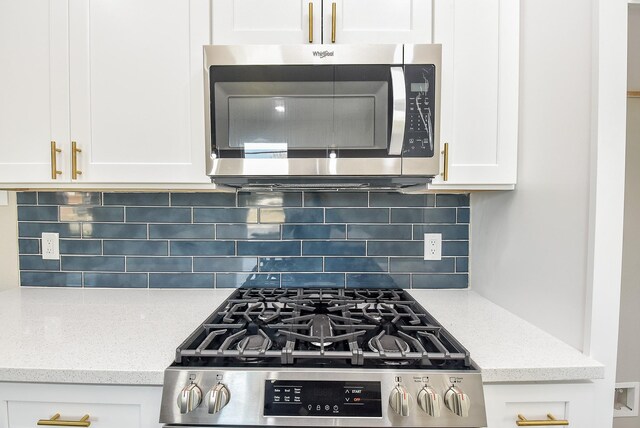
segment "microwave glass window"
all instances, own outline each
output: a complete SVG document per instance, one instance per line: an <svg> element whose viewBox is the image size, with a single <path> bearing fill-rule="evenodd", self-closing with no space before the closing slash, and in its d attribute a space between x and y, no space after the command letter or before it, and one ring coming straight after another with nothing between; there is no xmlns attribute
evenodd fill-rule
<svg viewBox="0 0 640 428"><path fill-rule="evenodd" d="M246 144L284 145L290 149L323 149L330 148L353 149L374 147L374 132L375 100L373 96L334 97L328 96L263 97L228 97L229 115L229 148L245 148Z"/></svg>
<svg viewBox="0 0 640 428"><path fill-rule="evenodd" d="M378 149L386 150L389 94L388 81L303 81L281 82L218 82L214 84L215 98L215 145L220 150L232 152L244 157L278 157L299 156L306 151L330 150L355 151Z"/></svg>

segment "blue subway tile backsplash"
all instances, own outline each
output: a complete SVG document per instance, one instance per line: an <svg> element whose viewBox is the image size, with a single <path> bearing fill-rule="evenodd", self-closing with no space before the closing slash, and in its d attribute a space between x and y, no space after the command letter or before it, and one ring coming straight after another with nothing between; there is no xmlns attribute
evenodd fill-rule
<svg viewBox="0 0 640 428"><path fill-rule="evenodd" d="M17 197L21 285L42 286L145 288L327 287L464 288L468 286L469 260L470 198L468 194L437 194L407 195L391 192L298 192L185 193L51 192L18 192ZM443 233L442 261L423 261L423 233ZM40 236L43 232L59 232L61 260L42 260Z"/></svg>

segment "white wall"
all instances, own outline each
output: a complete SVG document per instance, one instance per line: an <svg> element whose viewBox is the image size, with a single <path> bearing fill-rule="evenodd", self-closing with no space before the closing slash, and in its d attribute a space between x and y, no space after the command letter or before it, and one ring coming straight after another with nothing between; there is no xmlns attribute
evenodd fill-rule
<svg viewBox="0 0 640 428"><path fill-rule="evenodd" d="M624 232L620 319L616 382L640 382L640 334L640 310L640 244L640 178L640 120L640 98L629 98L627 104L627 135ZM640 90L640 5L634 5L629 9L628 68L628 90ZM631 418L614 418L614 428L640 428L640 416Z"/></svg>
<svg viewBox="0 0 640 428"><path fill-rule="evenodd" d="M640 285L640 209L640 160L640 98L628 99L627 139L625 197L625 210L624 233L620 319L616 381L621 382L640 381L640 334ZM614 423L614 428L640 428L640 417L633 418L615 418Z"/></svg>
<svg viewBox="0 0 640 428"><path fill-rule="evenodd" d="M473 193L470 281L471 288L579 349L583 347L588 244L591 129L592 51L592 3L582 0L521 0L520 114L518 180L515 192Z"/></svg>
<svg viewBox="0 0 640 428"><path fill-rule="evenodd" d="M0 205L0 289L15 287L19 284L18 269L17 226L16 196L15 192L8 192L8 205Z"/></svg>

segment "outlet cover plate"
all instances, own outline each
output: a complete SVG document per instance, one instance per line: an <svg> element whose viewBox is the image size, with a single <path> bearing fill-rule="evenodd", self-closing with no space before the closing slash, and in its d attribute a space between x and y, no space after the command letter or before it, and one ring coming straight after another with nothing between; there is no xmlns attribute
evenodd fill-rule
<svg viewBox="0 0 640 428"><path fill-rule="evenodd" d="M424 260L431 260L438 261L442 259L442 234L438 233L424 233Z"/></svg>
<svg viewBox="0 0 640 428"><path fill-rule="evenodd" d="M52 233L42 232L42 260L60 260L59 247L59 233Z"/></svg>

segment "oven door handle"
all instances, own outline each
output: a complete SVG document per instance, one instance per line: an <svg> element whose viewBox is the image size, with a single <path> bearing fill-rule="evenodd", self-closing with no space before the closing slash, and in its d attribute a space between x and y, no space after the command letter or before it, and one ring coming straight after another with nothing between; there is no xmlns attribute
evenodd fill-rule
<svg viewBox="0 0 640 428"><path fill-rule="evenodd" d="M401 155L404 139L404 134L406 119L406 92L404 71L402 67L390 67L391 77L392 92L393 102L393 109L391 123L391 132L388 150L388 155Z"/></svg>

